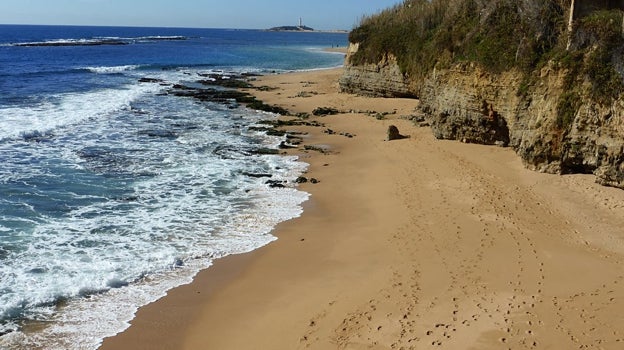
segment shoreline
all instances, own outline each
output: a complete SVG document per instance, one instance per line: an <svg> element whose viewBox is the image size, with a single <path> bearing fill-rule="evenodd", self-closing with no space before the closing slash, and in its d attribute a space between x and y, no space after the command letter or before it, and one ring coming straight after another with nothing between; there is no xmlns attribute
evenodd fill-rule
<svg viewBox="0 0 624 350"><path fill-rule="evenodd" d="M104 341L102 349L306 349L373 349L442 347L448 349L552 346L566 348L598 344L611 350L624 343L624 333L618 330L624 303L615 296L624 294L624 277L620 270L624 259L624 191L594 185L591 177L582 175L560 176L541 174L524 169L519 158L510 149L435 140L428 128L419 128L399 117L413 113L417 100L368 98L336 93L340 69L262 76L253 84L271 86L277 90L251 92L267 104L277 104L295 113L310 113L316 107L333 107L348 113L310 119L326 124L321 128L297 126L288 129L307 132L304 145L329 147L330 152L292 150L310 164L307 176L319 179L319 184L301 184L300 189L311 194L301 217L281 223L272 232L279 240L249 253L222 258L196 276L193 283L175 288L165 297L140 309L128 330ZM410 139L385 142L386 130L391 123ZM362 111L390 113L380 120Z"/></svg>

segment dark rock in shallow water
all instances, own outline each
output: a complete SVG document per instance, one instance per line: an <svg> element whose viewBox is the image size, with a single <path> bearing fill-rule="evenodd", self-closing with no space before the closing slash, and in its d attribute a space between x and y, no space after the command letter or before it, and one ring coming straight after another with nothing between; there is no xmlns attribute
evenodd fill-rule
<svg viewBox="0 0 624 350"><path fill-rule="evenodd" d="M197 81L203 85L214 86L220 86L230 88L249 88L253 87L251 84L245 81L237 79L228 79L218 78L216 79L214 78L210 80L203 80Z"/></svg>
<svg viewBox="0 0 624 350"><path fill-rule="evenodd" d="M162 83L165 82L161 79L154 78L150 78L144 77L145 78L140 78L138 81L141 83Z"/></svg>
<svg viewBox="0 0 624 350"><path fill-rule="evenodd" d="M9 255L9 251L6 249L2 247L0 247L0 261L5 259L8 258Z"/></svg>
<svg viewBox="0 0 624 350"><path fill-rule="evenodd" d="M176 269L177 268L185 266L185 264L183 260L179 258L176 258L173 265Z"/></svg>
<svg viewBox="0 0 624 350"><path fill-rule="evenodd" d="M264 155L275 155L279 154L279 150L275 149L267 148L260 148L252 151L253 154Z"/></svg>
<svg viewBox="0 0 624 350"><path fill-rule="evenodd" d="M308 179L306 177L300 176L302 177L299 177L294 181L299 184L306 183L308 182Z"/></svg>
<svg viewBox="0 0 624 350"><path fill-rule="evenodd" d="M10 334L16 331L16 330L9 329L4 331L0 330L0 337Z"/></svg>
<svg viewBox="0 0 624 350"><path fill-rule="evenodd" d="M125 281L123 281L119 279L112 279L107 282L107 286L111 288L119 288L124 287L129 285L129 283Z"/></svg>
<svg viewBox="0 0 624 350"><path fill-rule="evenodd" d="M28 272L32 274L42 274L47 272L47 269L43 268L34 268L28 271Z"/></svg>
<svg viewBox="0 0 624 350"><path fill-rule="evenodd" d="M28 132L24 133L21 135L24 141L29 142L37 142L37 143L51 140L54 135L51 133L47 132L43 133L39 131L31 131L33 132Z"/></svg>
<svg viewBox="0 0 624 350"><path fill-rule="evenodd" d="M269 180L265 183L268 184L270 188L283 188L287 187L283 184L283 181L275 180Z"/></svg>
<svg viewBox="0 0 624 350"><path fill-rule="evenodd" d="M234 103L241 103L246 104L248 108L259 110L282 115L288 115L289 111L281 107L268 105L260 101L256 100L256 98L248 93L240 91L228 89L220 89L210 88L204 89L175 84L172 89L168 91L168 94L180 97L189 97L204 101L212 102L231 105Z"/></svg>
<svg viewBox="0 0 624 350"><path fill-rule="evenodd" d="M175 84L171 87L174 89L185 90L195 90L197 89L193 88L183 85L179 84ZM174 94L175 96L175 93L171 93Z"/></svg>
<svg viewBox="0 0 624 350"><path fill-rule="evenodd" d="M144 130L139 132L140 135L146 135L152 137L172 138L176 138L178 136L175 132L168 130Z"/></svg>
<svg viewBox="0 0 624 350"><path fill-rule="evenodd" d="M249 177L257 178L261 178L265 177L270 178L274 175L266 173L255 173L243 172L242 174Z"/></svg>
<svg viewBox="0 0 624 350"><path fill-rule="evenodd" d="M253 126L248 128L251 131L264 132L269 136L276 136L280 137L286 135L286 131L278 130L274 128L270 127L257 127Z"/></svg>
<svg viewBox="0 0 624 350"><path fill-rule="evenodd" d="M258 74L252 73L241 73L229 72L225 73L199 73L198 75L207 79L197 81L203 85L214 86L219 86L229 88L254 88L254 86L248 82L251 81L256 80L255 77L262 76Z"/></svg>
<svg viewBox="0 0 624 350"><path fill-rule="evenodd" d="M123 196L115 199L119 200L117 201L126 202L135 202L139 200L139 197L137 196L132 195L130 196Z"/></svg>
<svg viewBox="0 0 624 350"><path fill-rule="evenodd" d="M239 147L224 145L218 146L212 151L213 154L218 156L223 159L235 159L241 156L248 156L256 153L251 150Z"/></svg>
<svg viewBox="0 0 624 350"><path fill-rule="evenodd" d="M280 149L294 149L298 148L297 146L288 144L284 141L282 141L279 146Z"/></svg>

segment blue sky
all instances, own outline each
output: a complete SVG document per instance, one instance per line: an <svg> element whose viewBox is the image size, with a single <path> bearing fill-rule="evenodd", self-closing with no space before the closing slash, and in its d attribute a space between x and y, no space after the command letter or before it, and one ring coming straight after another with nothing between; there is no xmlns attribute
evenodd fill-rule
<svg viewBox="0 0 624 350"><path fill-rule="evenodd" d="M362 15L375 13L380 10L404 2L400 0L212 0L0 0L0 24L47 24L80 25L144 26L228 28L247 28L260 29L284 25L296 25L301 16L305 25L318 29L352 29Z"/></svg>

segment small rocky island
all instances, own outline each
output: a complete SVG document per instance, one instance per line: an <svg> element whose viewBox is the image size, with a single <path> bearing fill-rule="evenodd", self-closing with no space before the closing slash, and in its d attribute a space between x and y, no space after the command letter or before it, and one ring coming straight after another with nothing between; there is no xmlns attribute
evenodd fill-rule
<svg viewBox="0 0 624 350"><path fill-rule="evenodd" d="M315 31L313 28L305 26L282 26L278 27L274 27L267 30L270 31L285 31L304 32L308 32Z"/></svg>
<svg viewBox="0 0 624 350"><path fill-rule="evenodd" d="M270 31L280 31L299 32L311 32L315 31L313 28L303 25L303 19L299 17L299 22L297 26L284 26L274 27L267 30Z"/></svg>

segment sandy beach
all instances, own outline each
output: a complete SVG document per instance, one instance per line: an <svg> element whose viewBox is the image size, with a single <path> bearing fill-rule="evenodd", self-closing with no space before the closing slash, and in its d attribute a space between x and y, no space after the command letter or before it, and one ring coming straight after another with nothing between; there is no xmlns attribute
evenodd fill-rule
<svg viewBox="0 0 624 350"><path fill-rule="evenodd" d="M268 91L253 91L264 103L280 105L293 113L311 113L316 107L332 107L344 112L336 115L310 118L324 127L294 126L287 129L306 133L303 143L311 147L288 151L311 165L306 176L320 181L299 186L311 194L301 217L278 225L274 233L280 239L252 253L224 258L197 276L194 282L171 291L168 296L141 309L127 331L105 341L101 349L459 349L624 349L624 191L595 185L593 175L555 176L528 171L511 149L436 140L428 127L419 127L405 117L416 114L418 100L369 98L339 93L337 82L342 69L264 76L254 84L275 88ZM385 141L388 126L395 124L406 139Z"/></svg>

